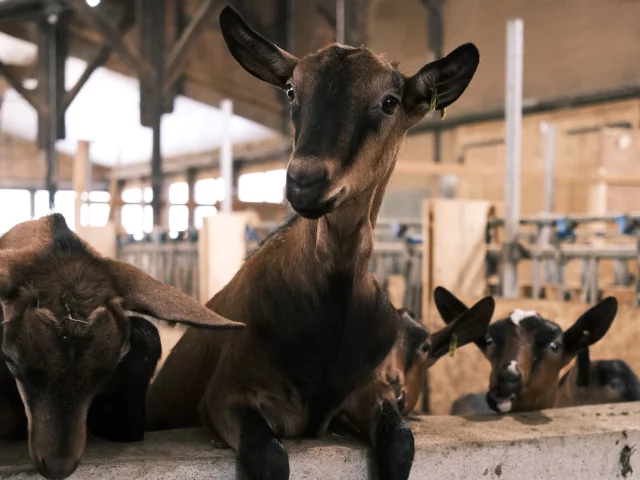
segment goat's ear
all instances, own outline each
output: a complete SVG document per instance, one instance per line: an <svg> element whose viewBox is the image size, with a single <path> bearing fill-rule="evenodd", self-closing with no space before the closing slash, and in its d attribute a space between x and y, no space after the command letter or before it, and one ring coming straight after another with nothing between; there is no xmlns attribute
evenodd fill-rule
<svg viewBox="0 0 640 480"><path fill-rule="evenodd" d="M443 58L425 65L418 73L408 79L406 83L403 101L404 109L412 116L422 116L431 111L442 110L456 101L466 89L474 75L478 66L480 58L478 49L471 42L460 46Z"/></svg>
<svg viewBox="0 0 640 480"><path fill-rule="evenodd" d="M283 50L253 30L238 13L231 6L226 6L222 11L219 18L221 30L225 41L231 54L242 67L251 74L263 81L280 88L285 88L286 83L291 76L298 62L296 57Z"/></svg>
<svg viewBox="0 0 640 480"><path fill-rule="evenodd" d="M471 342L477 342L484 338L495 309L495 300L491 297L485 297L449 324L431 336L431 345L429 355L431 364L443 356L452 349L461 347Z"/></svg>
<svg viewBox="0 0 640 480"><path fill-rule="evenodd" d="M244 324L227 319L210 310L191 297L166 284L154 279L134 266L121 262L108 259L106 260L117 287L120 291L123 299L123 308L128 316L137 316L143 318L150 318L162 321L174 322L196 327L215 329L229 329L244 328Z"/></svg>
<svg viewBox="0 0 640 480"><path fill-rule="evenodd" d="M590 372L591 368L589 347L579 353L577 357L576 366L577 371L576 382L577 386L584 387L589 386L590 382Z"/></svg>
<svg viewBox="0 0 640 480"><path fill-rule="evenodd" d="M563 334L563 338L565 362L567 363L581 351L600 340L608 331L617 313L618 303L615 297L607 297L596 305L581 315L581 317Z"/></svg>
<svg viewBox="0 0 640 480"><path fill-rule="evenodd" d="M465 312L468 311L468 307L452 293L443 287L437 286L434 292L434 302L439 313L444 322L448 325Z"/></svg>

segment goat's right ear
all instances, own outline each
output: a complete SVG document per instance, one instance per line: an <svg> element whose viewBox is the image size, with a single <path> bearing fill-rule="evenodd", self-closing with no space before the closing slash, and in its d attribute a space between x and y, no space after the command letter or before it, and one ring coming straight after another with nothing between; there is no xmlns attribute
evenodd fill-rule
<svg viewBox="0 0 640 480"><path fill-rule="evenodd" d="M212 329L235 329L242 328L246 325L225 318L202 305L196 300L174 288L151 277L139 269L129 264L109 259L105 260L124 301L123 308L128 316L151 317L156 320L179 323L191 326Z"/></svg>
<svg viewBox="0 0 640 480"><path fill-rule="evenodd" d="M465 90L471 81L479 64L480 56L478 49L474 44L468 43L460 46L444 57L426 65L415 75L407 79L403 99L403 105L407 113L412 116L421 117L430 111L443 110L457 100Z"/></svg>
<svg viewBox="0 0 640 480"><path fill-rule="evenodd" d="M227 5L222 11L219 18L222 34L230 52L235 59L245 70L259 79L277 87L284 89L288 80L292 75L298 61L296 57L283 50L253 30L239 14L236 10Z"/></svg>
<svg viewBox="0 0 640 480"><path fill-rule="evenodd" d="M452 293L443 287L439 286L434 290L434 302L439 313L444 322L448 325L465 312L468 311L468 307Z"/></svg>
<svg viewBox="0 0 640 480"><path fill-rule="evenodd" d="M618 303L616 297L607 297L581 315L577 321L563 334L563 339L565 363L567 363L581 351L600 340L608 331L617 313Z"/></svg>

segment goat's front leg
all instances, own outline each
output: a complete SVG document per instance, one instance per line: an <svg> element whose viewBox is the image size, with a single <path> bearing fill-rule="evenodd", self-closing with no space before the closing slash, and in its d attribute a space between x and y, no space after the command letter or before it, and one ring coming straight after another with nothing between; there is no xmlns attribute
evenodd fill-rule
<svg viewBox="0 0 640 480"><path fill-rule="evenodd" d="M281 441L272 430L258 409L240 401L228 403L222 403L210 386L201 405L200 410L204 423L211 427L219 437L236 451L241 474L248 480L288 480L290 473L288 455Z"/></svg>
<svg viewBox="0 0 640 480"><path fill-rule="evenodd" d="M345 412L349 419L362 433L367 434L373 446L379 476L379 480L408 480L414 457L414 436L399 410L388 385L374 382L370 385L355 392L347 401Z"/></svg>
<svg viewBox="0 0 640 480"><path fill-rule="evenodd" d="M144 439L145 422L145 399L149 384L161 355L161 344L159 334L155 326L144 320L136 318L131 318L130 349L126 356L122 359L106 391L96 397L91 406L88 417L89 431L94 435L114 442L127 442L140 441Z"/></svg>

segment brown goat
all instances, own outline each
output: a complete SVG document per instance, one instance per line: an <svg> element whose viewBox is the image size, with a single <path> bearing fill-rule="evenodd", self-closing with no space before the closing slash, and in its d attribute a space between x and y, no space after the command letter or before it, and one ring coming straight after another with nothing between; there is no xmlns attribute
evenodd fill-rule
<svg viewBox="0 0 640 480"><path fill-rule="evenodd" d="M561 378L555 402L555 406L559 408L563 407L636 401L640 400L640 381L628 364L621 360L599 360L591 362L588 348L579 353L574 366Z"/></svg>
<svg viewBox="0 0 640 480"><path fill-rule="evenodd" d="M240 335L221 338L189 329L173 350L149 391L150 429L198 425L203 421L238 452L239 463L250 479L284 479L289 477L289 458L279 438L322 435L330 421L341 411L373 442L380 479L407 479L414 455L413 436L397 408L392 388L384 381L383 363L395 342L398 327L396 311L369 272L375 226L383 195L406 132L430 110L445 109L462 94L476 71L480 56L474 45L466 44L407 79L392 64L367 49L333 44L299 60L253 31L231 7L225 7L220 16L221 30L231 54L251 74L283 90L291 102L293 149L287 170L286 198L298 215L267 238L248 258L233 279L207 305L222 314L246 321L247 327Z"/></svg>
<svg viewBox="0 0 640 480"><path fill-rule="evenodd" d="M397 311L400 317L400 333L390 356L386 372L386 378L389 383L394 386L399 409L404 416L408 415L414 410L425 385L426 371L449 351L454 342L457 349L471 342L485 333L492 317L495 306L495 302L491 296L483 299L448 325L431 335L421 323L416 321L415 316L409 309L402 308Z"/></svg>
<svg viewBox="0 0 640 480"><path fill-rule="evenodd" d="M613 297L608 297L587 311L567 330L563 332L559 325L538 315L532 311L515 310L506 318L493 322L489 327L486 335L478 337L475 342L492 366L486 401L493 411L503 413L539 410L554 407L560 372L581 351L600 340L607 332L617 313L617 300ZM435 303L445 323L449 323L468 308L447 289L438 287L434 293ZM461 407L459 401L455 408L464 408L465 413L469 409L468 405Z"/></svg>
<svg viewBox="0 0 640 480"><path fill-rule="evenodd" d="M226 320L189 297L145 274L133 266L99 256L68 228L63 216L53 215L19 224L0 238L0 297L3 321L0 327L3 360L0 365L0 435L5 438L19 438L28 432L30 455L40 473L47 478L65 478L75 471L84 450L87 432L115 441L132 441L143 439L146 390L161 353L160 339L156 328L147 319L170 321L211 328L241 328L245 325Z"/></svg>

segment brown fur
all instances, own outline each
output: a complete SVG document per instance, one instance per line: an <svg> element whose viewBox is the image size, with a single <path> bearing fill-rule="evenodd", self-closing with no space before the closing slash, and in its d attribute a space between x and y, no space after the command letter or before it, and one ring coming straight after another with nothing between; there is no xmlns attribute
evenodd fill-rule
<svg viewBox="0 0 640 480"><path fill-rule="evenodd" d="M332 45L299 60L256 34L229 6L221 12L221 29L231 53L249 73L286 91L292 102L293 151L287 170L286 197L299 216L268 238L259 249L250 255L235 276L206 306L248 324L240 335L211 336L188 329L167 360L148 394L149 427L155 429L191 426L204 422L239 453L239 460L251 478L289 478L287 455L277 437L296 437L322 434L331 420L342 412L376 445L376 456L381 478L407 478L413 456L413 437L395 408L395 394L384 378L384 362L395 341L398 329L396 312L369 272L375 223L388 180L394 168L397 152L407 131L426 112L422 104L429 101L432 93L418 85L418 80L404 78L391 64L367 49ZM432 65L434 79L442 74L443 107L457 99L467 85L477 65L477 49L467 45L456 58L456 71ZM396 105L389 114L383 106ZM443 60L444 64L454 63L453 57ZM388 436L379 444L378 435Z"/></svg>
<svg viewBox="0 0 640 480"><path fill-rule="evenodd" d="M139 440L143 434L145 392L161 350L156 328L142 319L148 317L210 327L238 328L244 326L224 319L173 288L162 284L132 266L101 257L68 229L63 217L57 214L17 225L0 239L0 299L3 319L0 329L3 361L0 370L0 405L4 428L0 432L5 438L20 438L27 423L31 458L45 477L64 478L74 471L84 450L88 425L95 434L113 440Z"/></svg>

